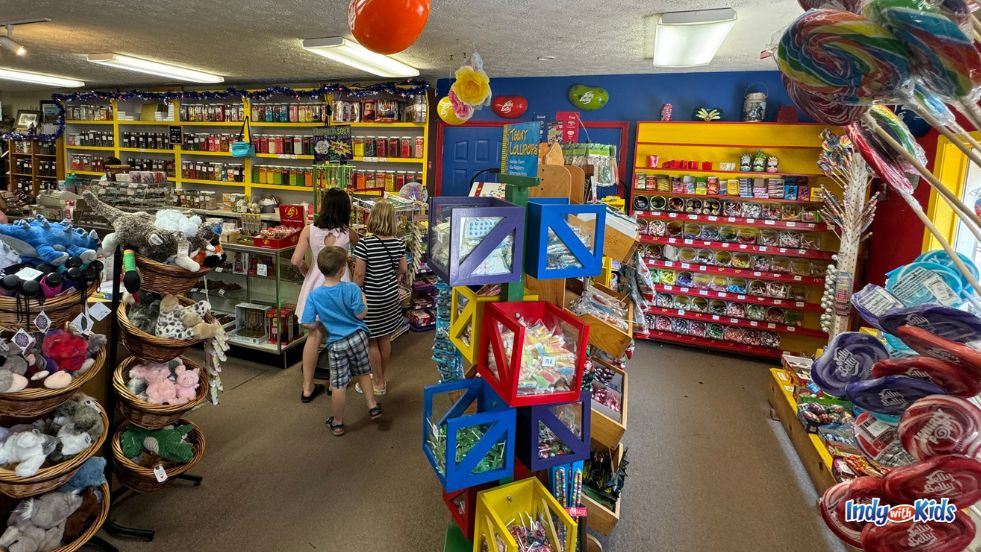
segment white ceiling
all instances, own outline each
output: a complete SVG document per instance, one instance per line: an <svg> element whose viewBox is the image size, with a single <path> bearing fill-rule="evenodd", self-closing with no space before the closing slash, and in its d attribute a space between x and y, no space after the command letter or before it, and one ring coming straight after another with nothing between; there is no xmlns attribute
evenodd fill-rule
<svg viewBox="0 0 981 552"><path fill-rule="evenodd" d="M47 17L53 21L15 28L14 38L28 48L29 54L22 58L0 49L0 66L81 79L92 87L172 84L154 77L87 63L85 54L113 52L177 64L221 74L230 83L370 80L370 76L303 50L299 45L303 38L348 35L345 0L1 0L0 20ZM645 36L644 17L658 12L731 6L737 10L739 20L712 65L698 69L703 71L774 70L772 60L759 60L759 51L801 11L795 0L433 0L430 20L418 43L394 57L419 68L426 78L444 78L461 62L464 52L480 51L491 77L643 73L654 73L649 60L643 59ZM34 90L37 86L0 81L0 91ZM538 62L538 56L556 56L554 61Z"/></svg>

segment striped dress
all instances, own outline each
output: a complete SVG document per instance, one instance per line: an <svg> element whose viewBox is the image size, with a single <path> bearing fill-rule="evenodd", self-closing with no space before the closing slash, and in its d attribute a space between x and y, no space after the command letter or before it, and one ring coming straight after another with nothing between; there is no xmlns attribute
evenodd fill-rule
<svg viewBox="0 0 981 552"><path fill-rule="evenodd" d="M353 253L354 258L363 260L367 263L363 287L367 302L368 313L365 319L371 338L378 338L395 333L403 325L403 315L399 300L399 289L397 283L397 271L400 259L405 255L405 243L401 238L382 239L374 235L370 235L358 241Z"/></svg>

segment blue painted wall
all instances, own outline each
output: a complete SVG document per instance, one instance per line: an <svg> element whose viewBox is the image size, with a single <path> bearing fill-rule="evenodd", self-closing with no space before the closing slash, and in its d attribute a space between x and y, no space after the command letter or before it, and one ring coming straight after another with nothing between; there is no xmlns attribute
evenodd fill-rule
<svg viewBox="0 0 981 552"><path fill-rule="evenodd" d="M662 104L670 102L673 106L673 120L693 120L692 113L699 106L718 107L724 111L723 120L740 121L744 95L748 88L768 91L767 120L775 120L779 106L792 104L780 80L778 71L757 71L753 72L728 72L631 75L609 75L574 77L547 77L491 78L491 84L494 95L520 95L528 99L528 113L518 120L531 120L535 114L543 114L551 121L557 111L573 111L574 107L567 99L569 87L578 84L604 87L609 93L609 103L597 111L581 111L581 118L586 121L626 121L630 123L628 158L632 163L635 122L659 119ZM473 121L502 121L491 108L487 107L475 113ZM447 79L437 81L437 97L442 97L448 92L451 81ZM448 167L449 148L444 148L442 163L444 168ZM627 176L632 179L632 172L628 166ZM801 121L808 120L801 114Z"/></svg>

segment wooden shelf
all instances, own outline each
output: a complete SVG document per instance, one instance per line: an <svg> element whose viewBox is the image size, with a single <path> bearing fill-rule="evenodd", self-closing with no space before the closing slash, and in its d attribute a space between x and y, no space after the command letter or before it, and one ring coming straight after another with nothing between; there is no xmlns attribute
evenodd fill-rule
<svg viewBox="0 0 981 552"><path fill-rule="evenodd" d="M786 145L766 144L768 145L735 143L725 144L714 144L698 143L698 144L679 142L665 142L637 141L637 145L651 145L664 146L708 148L744 148L748 150L785 149L804 149L815 150L822 148L819 146L791 145Z"/></svg>
<svg viewBox="0 0 981 552"><path fill-rule="evenodd" d="M747 269L737 269L692 263L685 263L669 261L649 260L645 262L649 268L660 268L709 274L740 278L803 284L804 285L824 285L824 278L803 276L788 274L754 271Z"/></svg>
<svg viewBox="0 0 981 552"><path fill-rule="evenodd" d="M834 253L816 250L783 248L774 246L764 246L724 242L707 241L699 239L690 239L663 237L641 236L639 241L642 243L651 244L683 246L688 246L706 249L721 250L769 255L793 257L820 260L831 260Z"/></svg>
<svg viewBox="0 0 981 552"><path fill-rule="evenodd" d="M239 187L246 187L246 182L239 182L221 181L198 179L181 178L180 183L198 184L218 186Z"/></svg>
<svg viewBox="0 0 981 552"><path fill-rule="evenodd" d="M816 223L792 221L774 220L758 218L748 218L693 214L657 211L635 211L636 218L647 220L680 221L689 221L766 228L773 228L823 232L828 230L828 226L823 223Z"/></svg>
<svg viewBox="0 0 981 552"><path fill-rule="evenodd" d="M784 299L779 299L761 296L738 294L674 285L654 284L654 291L677 295L683 295L691 297L704 297L710 299L717 299L766 306L773 306L793 310L801 310L809 312L824 312L820 304ZM648 301L653 301L653 296L647 296Z"/></svg>
<svg viewBox="0 0 981 552"><path fill-rule="evenodd" d="M249 125L253 127L264 128L310 128L323 127L326 125L322 122L250 122Z"/></svg>
<svg viewBox="0 0 981 552"><path fill-rule="evenodd" d="M90 125L110 125L114 124L114 121L110 120L64 120L65 124Z"/></svg>
<svg viewBox="0 0 981 552"><path fill-rule="evenodd" d="M331 124L342 125L346 124L354 128L424 128L426 124L424 123L402 122L378 123L372 122L358 122L354 123L333 123Z"/></svg>
<svg viewBox="0 0 981 552"><path fill-rule="evenodd" d="M729 195L713 195L693 194L666 192L661 192L649 190L633 189L632 196L640 195L651 196L676 197L686 198L709 199L747 201L771 203L789 203L805 205L822 205L824 201L797 200L792 200L772 198L766 198L748 197Z"/></svg>
<svg viewBox="0 0 981 552"><path fill-rule="evenodd" d="M223 127L230 126L241 127L245 122L229 122L227 121L221 122L195 121L193 122L179 122L173 123L174 125L187 126L200 126ZM253 127L258 125L254 123L250 123Z"/></svg>
<svg viewBox="0 0 981 552"><path fill-rule="evenodd" d="M682 176L693 175L719 176L721 175L754 178L802 177L817 178L822 178L827 177L822 173L763 172L751 172L712 170L690 169L680 169L654 168L643 166L635 166L635 171L671 175L677 174Z"/></svg>
<svg viewBox="0 0 981 552"><path fill-rule="evenodd" d="M181 150L181 155L213 156L218 157L232 157L231 152L229 151L222 152L202 151L193 151Z"/></svg>
<svg viewBox="0 0 981 552"><path fill-rule="evenodd" d="M268 189L287 191L301 191L312 192L314 188L305 186L278 185L268 184L255 183L251 184L252 188Z"/></svg>
<svg viewBox="0 0 981 552"><path fill-rule="evenodd" d="M833 475L833 458L819 436L806 430L797 417L797 405L793 393L794 387L788 372L780 368L771 368L768 389L768 401L787 433L819 495L838 482Z"/></svg>
<svg viewBox="0 0 981 552"><path fill-rule="evenodd" d="M775 323L704 313L695 312L688 310L658 307L648 307L644 313L666 316L673 318L681 318L709 323L715 323L752 329L763 330L781 333L793 333L808 336L826 338L827 334L822 331L804 327L788 325L783 323Z"/></svg>
<svg viewBox="0 0 981 552"><path fill-rule="evenodd" d="M118 123L120 125L135 126L176 126L182 124L178 121L160 121L152 120L154 121L134 120L119 120Z"/></svg>
<svg viewBox="0 0 981 552"><path fill-rule="evenodd" d="M56 180L60 179L56 176L54 175L37 175L37 178L46 179L51 179Z"/></svg>
<svg viewBox="0 0 981 552"><path fill-rule="evenodd" d="M420 164L424 163L424 159L418 158L404 158L382 157L354 157L352 160L356 162L381 163L397 163Z"/></svg>
<svg viewBox="0 0 981 552"><path fill-rule="evenodd" d="M67 150L82 150L105 151L115 151L115 146L93 146L71 145L66 145L65 148Z"/></svg>
<svg viewBox="0 0 981 552"><path fill-rule="evenodd" d="M149 153L168 154L174 154L174 149L166 149L144 148L125 148L121 147L118 151L123 152Z"/></svg>
<svg viewBox="0 0 981 552"><path fill-rule="evenodd" d="M313 160L315 155L297 154L279 154L261 153L257 153L256 158L270 159L291 160Z"/></svg>
<svg viewBox="0 0 981 552"><path fill-rule="evenodd" d="M723 351L752 356L760 356L768 358L780 358L782 350L743 344L685 335L655 330L652 330L645 334L636 332L635 337L639 339L664 341Z"/></svg>
<svg viewBox="0 0 981 552"><path fill-rule="evenodd" d="M16 173L11 172L10 174L16 177L20 177L33 178L33 175L30 174Z"/></svg>

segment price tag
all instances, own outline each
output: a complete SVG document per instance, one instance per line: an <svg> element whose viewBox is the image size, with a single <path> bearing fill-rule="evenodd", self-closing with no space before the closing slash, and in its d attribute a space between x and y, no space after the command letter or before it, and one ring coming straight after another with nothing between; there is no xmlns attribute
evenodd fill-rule
<svg viewBox="0 0 981 552"><path fill-rule="evenodd" d="M699 265L698 270L703 272L707 271L707 266L705 265Z"/></svg>
<svg viewBox="0 0 981 552"><path fill-rule="evenodd" d="M762 275L762 273L757 271L756 271L752 274L757 277L763 276Z"/></svg>
<svg viewBox="0 0 981 552"><path fill-rule="evenodd" d="M740 244L739 247L739 249L744 250L748 248L749 247L745 244Z"/></svg>
<svg viewBox="0 0 981 552"><path fill-rule="evenodd" d="M808 251L809 250L803 249L798 249L797 252L801 255L806 255Z"/></svg>
<svg viewBox="0 0 981 552"><path fill-rule="evenodd" d="M690 214L686 217L690 220L698 220L698 215L692 214Z"/></svg>
<svg viewBox="0 0 981 552"><path fill-rule="evenodd" d="M101 302L97 302L92 304L88 311L89 316L93 318L97 321L101 321L108 315L111 313L111 309L108 308L105 304Z"/></svg>
<svg viewBox="0 0 981 552"><path fill-rule="evenodd" d="M708 221L713 222L717 221L719 217L715 216L708 216L707 219Z"/></svg>
<svg viewBox="0 0 981 552"><path fill-rule="evenodd" d="M758 325L758 322L756 321L750 321L750 326L755 327L759 326Z"/></svg>
<svg viewBox="0 0 981 552"><path fill-rule="evenodd" d="M746 299L746 295L737 295L737 299L741 300L745 300Z"/></svg>
<svg viewBox="0 0 981 552"><path fill-rule="evenodd" d="M664 264L665 267L672 267L674 266L674 262L672 261L665 261Z"/></svg>
<svg viewBox="0 0 981 552"><path fill-rule="evenodd" d="M681 265L680 265L682 269L690 269L690 264L688 263L681 263Z"/></svg>
<svg viewBox="0 0 981 552"><path fill-rule="evenodd" d="M677 218L677 213L672 212L668 214L669 218Z"/></svg>
<svg viewBox="0 0 981 552"><path fill-rule="evenodd" d="M51 322L50 318L42 311L38 314L34 320L34 325L42 332L46 332L50 328Z"/></svg>
<svg viewBox="0 0 981 552"><path fill-rule="evenodd" d="M684 244L686 245L690 245L694 243L695 242L691 239L684 239Z"/></svg>
<svg viewBox="0 0 981 552"><path fill-rule="evenodd" d="M22 328L11 338L11 342L19 348L20 348L22 352L26 352L30 347L34 339Z"/></svg>
<svg viewBox="0 0 981 552"><path fill-rule="evenodd" d="M739 319L735 318L730 318L730 323L737 324L739 323Z"/></svg>
<svg viewBox="0 0 981 552"><path fill-rule="evenodd" d="M542 365L544 367L550 368L556 366L556 361L555 357L550 355L546 355L541 357Z"/></svg>
<svg viewBox="0 0 981 552"><path fill-rule="evenodd" d="M800 301L796 302L795 301L795 306L798 307L804 307L805 305L805 303Z"/></svg>
<svg viewBox="0 0 981 552"><path fill-rule="evenodd" d="M779 252L782 253L786 253L787 251L787 249L785 248L779 248Z"/></svg>
<svg viewBox="0 0 981 552"><path fill-rule="evenodd" d="M268 269L266 264L260 264L262 263L258 264L257 265L256 270L257 276L264 277L268 276Z"/></svg>
<svg viewBox="0 0 981 552"><path fill-rule="evenodd" d="M25 267L18 271L15 275L22 280L28 281L30 280L34 280L42 276L44 273L40 271L30 267Z"/></svg>
<svg viewBox="0 0 981 552"><path fill-rule="evenodd" d="M767 225L775 225L775 221L771 220L764 220L764 224Z"/></svg>
<svg viewBox="0 0 981 552"><path fill-rule="evenodd" d="M776 325L772 323L768 323L767 326L768 329L772 329L776 328Z"/></svg>
<svg viewBox="0 0 981 552"><path fill-rule="evenodd" d="M689 288L687 287L680 287L679 290L680 292L685 293L689 292Z"/></svg>
<svg viewBox="0 0 981 552"><path fill-rule="evenodd" d="M721 319L720 318L718 315L712 315L711 318L713 321L717 321Z"/></svg>
<svg viewBox="0 0 981 552"><path fill-rule="evenodd" d="M773 300L773 304L776 305L782 305L782 300L778 299L774 299L776 300Z"/></svg>
<svg viewBox="0 0 981 552"><path fill-rule="evenodd" d="M162 464L158 464L153 468L153 472L157 482L161 483L165 482L168 478L166 471Z"/></svg>
<svg viewBox="0 0 981 552"><path fill-rule="evenodd" d="M10 348L7 342L7 340L0 338L0 351L4 352L5 353L10 351Z"/></svg>
<svg viewBox="0 0 981 552"><path fill-rule="evenodd" d="M720 298L727 298L727 296L728 296L726 292L720 292L716 295Z"/></svg>
<svg viewBox="0 0 981 552"><path fill-rule="evenodd" d="M801 281L803 277L796 275L794 277L793 275L793 280L796 281Z"/></svg>
<svg viewBox="0 0 981 552"><path fill-rule="evenodd" d="M704 290L699 290L699 295L707 296L708 295L708 291Z"/></svg>
<svg viewBox="0 0 981 552"><path fill-rule="evenodd" d="M788 326L787 329L788 332L792 333L796 332L796 328L792 326Z"/></svg>
<svg viewBox="0 0 981 552"><path fill-rule="evenodd" d="M213 269L213 270L218 273L223 272L223 268L224 267L220 266Z"/></svg>
<svg viewBox="0 0 981 552"><path fill-rule="evenodd" d="M787 223L786 221L786 226L790 228L794 228L798 225L797 224L796 222L788 221Z"/></svg>
<svg viewBox="0 0 981 552"><path fill-rule="evenodd" d="M673 286L674 285L664 285L663 288L666 291L671 291L674 289Z"/></svg>
<svg viewBox="0 0 981 552"><path fill-rule="evenodd" d="M766 246L760 246L758 249L759 252L766 252L768 249L768 247Z"/></svg>
<svg viewBox="0 0 981 552"><path fill-rule="evenodd" d="M94 324L91 318L84 312L81 312L76 318L72 320L71 324L80 332L86 335L90 334Z"/></svg>
<svg viewBox="0 0 981 552"><path fill-rule="evenodd" d="M682 309L678 309L677 312L678 315L684 315L685 313L686 312Z"/></svg>

